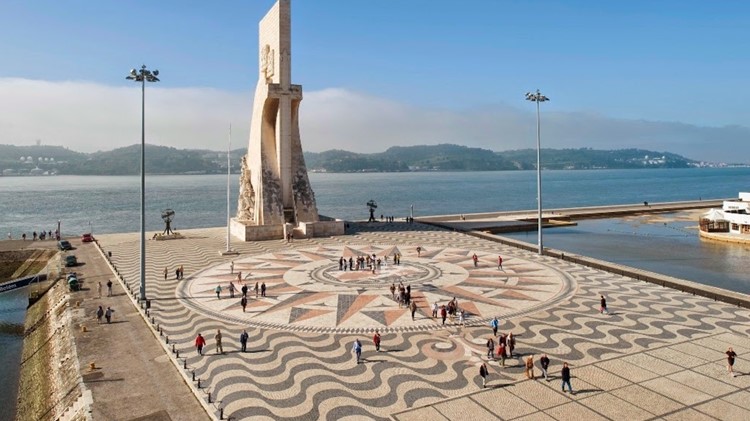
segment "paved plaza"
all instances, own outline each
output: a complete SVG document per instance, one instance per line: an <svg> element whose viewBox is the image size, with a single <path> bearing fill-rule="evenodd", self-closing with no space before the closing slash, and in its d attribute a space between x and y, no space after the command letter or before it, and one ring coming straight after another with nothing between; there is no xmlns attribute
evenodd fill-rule
<svg viewBox="0 0 750 421"><path fill-rule="evenodd" d="M238 256L222 256L217 252L225 248L224 229L190 230L182 240L147 241L147 277L152 316L180 353L180 364L202 381L200 391L195 381L189 386L232 419L374 419L387 420L520 419L750 419L750 368L744 357L750 352L750 314L747 310L458 233L420 224L354 223L345 236L299 240L234 243ZM101 235L99 242L131 288L138 290L138 234ZM518 341L514 355L502 368L498 361L487 361L485 343L492 333L488 323L495 315L501 319L500 332L512 331ZM542 352L550 355L552 381L542 379L537 364L535 380L526 380L521 359L533 354L536 361ZM445 304L454 297L467 314L464 326L455 318L446 322L430 317L433 303ZM377 270L341 270L339 259L373 254L383 262ZM390 284L408 284L418 308L413 321L410 312L391 298ZM571 365L575 394L561 392L559 376L563 360ZM739 356L736 377L728 376L724 351L731 345ZM192 344L198 331L208 339L207 352L199 357ZM355 337L363 342L363 363L357 364L351 349ZM489 366L488 388L482 388L478 372L482 360ZM216 354L213 338L218 328L224 335L224 354ZM246 312L241 311L239 288L245 283L250 289ZM249 333L248 352L240 353L238 337L244 328ZM599 294L607 296L611 315L599 314ZM376 328L382 333L382 352L376 352L371 339ZM255 298L254 283L266 283L266 296ZM185 279L177 281L173 271L183 264ZM231 299L227 286L233 281L238 290ZM503 255L503 269L497 267L497 255ZM216 297L215 286L222 285L221 299ZM402 258L398 266L392 259L397 253Z"/></svg>

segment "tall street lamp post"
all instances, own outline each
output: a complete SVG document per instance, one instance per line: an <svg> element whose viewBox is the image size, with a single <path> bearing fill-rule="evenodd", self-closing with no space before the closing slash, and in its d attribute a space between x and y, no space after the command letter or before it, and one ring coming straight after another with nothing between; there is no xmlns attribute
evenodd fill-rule
<svg viewBox="0 0 750 421"><path fill-rule="evenodd" d="M132 69L126 79L141 83L142 93L142 114L141 147L141 157L140 155L141 167L140 210L140 289L139 300L146 300L145 269L145 82L159 82L158 76L160 72L157 70L151 71L147 69L146 65L143 65L140 70Z"/></svg>
<svg viewBox="0 0 750 421"><path fill-rule="evenodd" d="M525 94L526 99L536 103L537 119L537 161L536 165L537 169L538 215L538 254L543 256L543 243L542 230L543 226L542 221L542 186L541 182L540 137L540 108L539 103L542 102L549 101L549 98L541 94L538 88L535 93L529 92Z"/></svg>

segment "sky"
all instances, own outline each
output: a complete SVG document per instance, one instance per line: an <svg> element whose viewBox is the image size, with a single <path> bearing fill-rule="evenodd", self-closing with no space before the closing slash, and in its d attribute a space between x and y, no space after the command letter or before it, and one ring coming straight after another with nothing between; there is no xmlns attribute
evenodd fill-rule
<svg viewBox="0 0 750 421"><path fill-rule="evenodd" d="M524 99L525 92L538 89L551 100L540 105L542 148L645 149L678 153L693 159L720 162L750 162L749 79L750 2L738 0L714 2L686 0L577 1L449 0L292 0L292 80L304 88L299 120L304 150L318 152L335 148L372 154L394 146L452 143L498 151L536 147L536 105ZM0 144L32 145L37 141L85 152L108 150L141 142L141 98L139 85L125 79L130 69L144 65L160 71L161 82L146 86L146 143L184 148L226 150L231 123L233 148L247 143L254 91L258 78L258 23L273 4L272 0L218 1L105 1L3 0L0 26Z"/></svg>

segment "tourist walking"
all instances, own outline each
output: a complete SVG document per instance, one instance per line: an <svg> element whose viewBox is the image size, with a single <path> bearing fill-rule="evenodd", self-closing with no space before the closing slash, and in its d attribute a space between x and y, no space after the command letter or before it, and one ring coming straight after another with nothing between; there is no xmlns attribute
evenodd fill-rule
<svg viewBox="0 0 750 421"><path fill-rule="evenodd" d="M493 336L497 336L497 332L499 327L499 319L498 321L497 317L494 317L492 321L491 320L490 325L493 331Z"/></svg>
<svg viewBox="0 0 750 421"><path fill-rule="evenodd" d="M216 354L223 354L222 338L222 334L220 330L221 329L217 329L217 333L216 333L214 338L215 340L216 350Z"/></svg>
<svg viewBox="0 0 750 421"><path fill-rule="evenodd" d="M242 287L241 288L241 292L243 297L247 297L247 293L248 289L247 285L243 283Z"/></svg>
<svg viewBox="0 0 750 421"><path fill-rule="evenodd" d="M440 311L441 316L442 320L442 325L445 325L445 323L447 316L447 311L445 305L442 305Z"/></svg>
<svg viewBox="0 0 750 421"><path fill-rule="evenodd" d="M167 280L168 274L168 269L169 268L165 267L163 272L164 276L164 280Z"/></svg>
<svg viewBox="0 0 750 421"><path fill-rule="evenodd" d="M600 303L600 314L609 314L607 307L606 298L602 295L601 294Z"/></svg>
<svg viewBox="0 0 750 421"><path fill-rule="evenodd" d="M566 392L565 391L565 385L567 385L570 392L574 394L570 381L571 379L570 369L567 362L563 362L563 367L561 372L562 386L562 391Z"/></svg>
<svg viewBox="0 0 750 421"><path fill-rule="evenodd" d="M112 290L113 284L111 280L108 280L106 284L107 286L107 296L111 297L113 295Z"/></svg>
<svg viewBox="0 0 750 421"><path fill-rule="evenodd" d="M495 350L495 346L494 337L489 337L486 343L487 351L487 355L488 359L494 359L493 356Z"/></svg>
<svg viewBox="0 0 750 421"><path fill-rule="evenodd" d="M474 267L478 267L478 257L475 252L472 257L472 262L473 260Z"/></svg>
<svg viewBox="0 0 750 421"><path fill-rule="evenodd" d="M460 325L464 325L465 321L465 310L461 309L459 313L459 323Z"/></svg>
<svg viewBox="0 0 750 421"><path fill-rule="evenodd" d="M730 376L734 377L735 375L733 368L737 355L734 350L730 346L726 352L727 358L727 368L730 375Z"/></svg>
<svg viewBox="0 0 750 421"><path fill-rule="evenodd" d="M498 255L498 269L503 270L502 265L503 260L502 256Z"/></svg>
<svg viewBox="0 0 750 421"><path fill-rule="evenodd" d="M432 310L432 316L433 318L437 318L438 316L439 306L437 302L436 301L433 305Z"/></svg>
<svg viewBox="0 0 750 421"><path fill-rule="evenodd" d="M500 359L501 363L501 366L505 367L505 361L507 357L506 346L505 342L501 341L498 341L498 343L497 354Z"/></svg>
<svg viewBox="0 0 750 421"><path fill-rule="evenodd" d="M230 274L233 274L234 268L234 263L232 260L230 263Z"/></svg>
<svg viewBox="0 0 750 421"><path fill-rule="evenodd" d="M525 374L528 379L533 379L535 378L534 371L533 359L533 355L530 355L526 358L525 363Z"/></svg>
<svg viewBox="0 0 750 421"><path fill-rule="evenodd" d="M546 381L549 381L548 373L548 369L550 361L547 355L548 354L542 354L541 358L540 359L540 364L542 373Z"/></svg>
<svg viewBox="0 0 750 421"><path fill-rule="evenodd" d="M100 305L97 310L96 313L97 323L100 324L101 324L102 318L104 314L104 310L102 306Z"/></svg>
<svg viewBox="0 0 750 421"><path fill-rule="evenodd" d="M361 355L362 349L362 345L359 339L355 339L354 343L353 344L352 350L355 354L356 358L356 363L359 364L360 362Z"/></svg>
<svg viewBox="0 0 750 421"><path fill-rule="evenodd" d="M232 282L230 282L228 288L230 294L230 298L234 298L235 296L235 288Z"/></svg>
<svg viewBox="0 0 750 421"><path fill-rule="evenodd" d="M175 279L178 280L180 279L180 270L178 266L175 270Z"/></svg>
<svg viewBox="0 0 750 421"><path fill-rule="evenodd" d="M509 332L506 338L507 349L509 354L509 358L513 358L513 352L515 348L515 338L512 333L513 332Z"/></svg>
<svg viewBox="0 0 750 421"><path fill-rule="evenodd" d="M112 309L108 306L104 314L104 315L108 325L109 323L110 325L112 316L113 316L114 310Z"/></svg>
<svg viewBox="0 0 750 421"><path fill-rule="evenodd" d="M396 299L396 293L395 295L396 288L395 283L392 283L392 284L390 288L390 292L391 290L392 297L395 302Z"/></svg>
<svg viewBox="0 0 750 421"><path fill-rule="evenodd" d="M102 289L102 285L101 281L98 281L97 288L97 292L98 298L101 298Z"/></svg>
<svg viewBox="0 0 750 421"><path fill-rule="evenodd" d="M375 346L377 352L381 351L380 350L381 338L381 336L378 330L376 330L373 337L373 342Z"/></svg>
<svg viewBox="0 0 750 421"><path fill-rule="evenodd" d="M256 298L258 298L259 294L259 284L256 280L256 282L254 286L254 290Z"/></svg>
<svg viewBox="0 0 750 421"><path fill-rule="evenodd" d="M219 285L217 285L214 291L215 291L217 298L217 299L221 299L220 293L221 295L222 287Z"/></svg>
<svg viewBox="0 0 750 421"><path fill-rule="evenodd" d="M183 265L180 265L179 270L179 279L184 279L184 269Z"/></svg>
<svg viewBox="0 0 750 421"><path fill-rule="evenodd" d="M483 361L480 367L479 374L482 379L482 387L486 389L486 383L488 374L488 370L486 365Z"/></svg>
<svg viewBox="0 0 750 421"><path fill-rule="evenodd" d="M266 297L266 286L265 282L262 282L261 287L261 295L262 297Z"/></svg>
<svg viewBox="0 0 750 421"><path fill-rule="evenodd" d="M241 352L246 352L247 347L247 343L249 335L247 333L244 329L239 338L241 346Z"/></svg>
<svg viewBox="0 0 750 421"><path fill-rule="evenodd" d="M421 252L422 250L421 246L417 246L416 250L418 254L418 258L419 257L421 256Z"/></svg>
<svg viewBox="0 0 750 421"><path fill-rule="evenodd" d="M417 305L415 301L412 301L411 304L410 308L411 312L411 317L414 322L415 319L415 314L417 310Z"/></svg>
<svg viewBox="0 0 750 421"><path fill-rule="evenodd" d="M247 312L246 311L247 301L247 299L244 295L241 299L240 303L242 308L243 313Z"/></svg>
<svg viewBox="0 0 750 421"><path fill-rule="evenodd" d="M204 338L201 334L199 332L195 340L195 346L199 355L203 355L202 352L203 348L206 344L206 342Z"/></svg>

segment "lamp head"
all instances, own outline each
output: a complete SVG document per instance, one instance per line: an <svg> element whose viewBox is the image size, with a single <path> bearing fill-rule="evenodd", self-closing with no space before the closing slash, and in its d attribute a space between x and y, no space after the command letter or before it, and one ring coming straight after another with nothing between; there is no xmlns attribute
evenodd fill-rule
<svg viewBox="0 0 750 421"><path fill-rule="evenodd" d="M130 71L130 75L134 77L137 76L137 72L136 69L131 69Z"/></svg>
<svg viewBox="0 0 750 421"><path fill-rule="evenodd" d="M154 76L158 76L159 75L159 71L158 70L154 70L153 73Z"/></svg>

